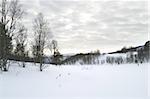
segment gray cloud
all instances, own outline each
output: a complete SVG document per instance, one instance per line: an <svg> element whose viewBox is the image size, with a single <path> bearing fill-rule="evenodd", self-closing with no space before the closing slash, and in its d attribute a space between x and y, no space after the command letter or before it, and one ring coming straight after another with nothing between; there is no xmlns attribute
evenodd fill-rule
<svg viewBox="0 0 150 99"><path fill-rule="evenodd" d="M51 29L52 33L53 31L54 39L58 40L61 51L65 53L69 52L75 52L88 51L96 49L99 49L106 52L109 51L114 50L112 51L119 49L124 46L129 46L133 45L134 46L144 44L148 38L148 9L147 0L133 0L127 1L129 0L118 1L120 0L114 1L109 0L104 1L94 0L96 1L92 1L80 0L82 1L74 0L68 0L64 1L60 0L21 0L27 13L26 18L24 20L28 28L32 26L32 19L36 16L38 12L42 12L46 17L48 20L50 24ZM32 32L32 29L29 30Z"/></svg>

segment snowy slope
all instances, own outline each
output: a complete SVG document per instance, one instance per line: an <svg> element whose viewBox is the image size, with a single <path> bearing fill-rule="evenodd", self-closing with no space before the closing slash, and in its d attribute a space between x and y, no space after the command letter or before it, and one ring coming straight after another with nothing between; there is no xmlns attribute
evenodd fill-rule
<svg viewBox="0 0 150 99"><path fill-rule="evenodd" d="M81 66L77 65L69 66L71 65L63 66L57 66L50 65L46 68L45 68L43 72L40 72L38 66L33 65L35 64L28 63L26 68L19 67L17 63L13 63L10 68L8 73L0 73L0 99L148 99L148 88L150 89L148 86L149 77L148 70L150 71L150 69L148 69L148 62L147 64L143 64L139 66L135 64L115 65L83 65Z"/></svg>

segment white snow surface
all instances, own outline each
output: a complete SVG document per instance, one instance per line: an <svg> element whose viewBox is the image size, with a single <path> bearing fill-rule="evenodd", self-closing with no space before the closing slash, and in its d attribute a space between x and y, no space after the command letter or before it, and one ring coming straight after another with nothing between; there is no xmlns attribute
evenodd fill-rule
<svg viewBox="0 0 150 99"><path fill-rule="evenodd" d="M10 67L8 72L0 72L0 99L150 99L150 85L149 87L150 79L150 72L149 63L140 64L139 66L136 64L111 65L107 64L101 65L67 65L61 66L47 65L47 69L46 67L42 72L39 71L39 67L31 63L26 63L26 68L23 68L16 63L12 63Z"/></svg>

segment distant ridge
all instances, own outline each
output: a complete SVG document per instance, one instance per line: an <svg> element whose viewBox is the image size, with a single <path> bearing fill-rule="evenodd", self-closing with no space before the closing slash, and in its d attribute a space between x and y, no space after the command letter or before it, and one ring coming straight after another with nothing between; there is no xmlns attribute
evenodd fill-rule
<svg viewBox="0 0 150 99"><path fill-rule="evenodd" d="M123 48L120 50L114 52L104 53L77 53L79 54L72 55L68 57L64 60L63 59L62 64L67 63L69 63L71 61L75 62L76 61L80 61L78 60L85 58L83 57L88 57L92 56L92 57L101 55L101 54L105 55L106 54L118 54L132 52L137 52L142 49L147 48L148 48L149 51L150 51L150 41L148 41L144 44L146 45L136 46L138 47ZM150 52L146 52L147 53L149 54Z"/></svg>
<svg viewBox="0 0 150 99"><path fill-rule="evenodd" d="M135 47L127 48L123 49L113 52L108 53L108 54L112 54L121 53L133 52L137 51L139 49L144 48L144 46L148 46L149 50L150 48L150 41L148 41L144 44L146 45L143 45Z"/></svg>
<svg viewBox="0 0 150 99"><path fill-rule="evenodd" d="M120 50L113 52L107 53L109 54L122 53L132 52L137 51L137 49L143 48L144 46L145 45L141 46L140 46L128 48Z"/></svg>

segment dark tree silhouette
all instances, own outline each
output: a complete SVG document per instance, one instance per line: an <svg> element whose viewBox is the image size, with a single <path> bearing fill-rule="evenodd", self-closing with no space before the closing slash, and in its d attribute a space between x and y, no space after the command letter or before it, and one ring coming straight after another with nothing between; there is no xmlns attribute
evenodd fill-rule
<svg viewBox="0 0 150 99"><path fill-rule="evenodd" d="M8 71L7 62L8 62L8 58L12 50L12 43L13 37L15 33L16 27L16 25L18 22L22 17L23 11L20 4L18 0L13 0L9 2L6 0L1 0L0 3L0 48L1 46L0 51L0 64L1 70L6 71Z"/></svg>

